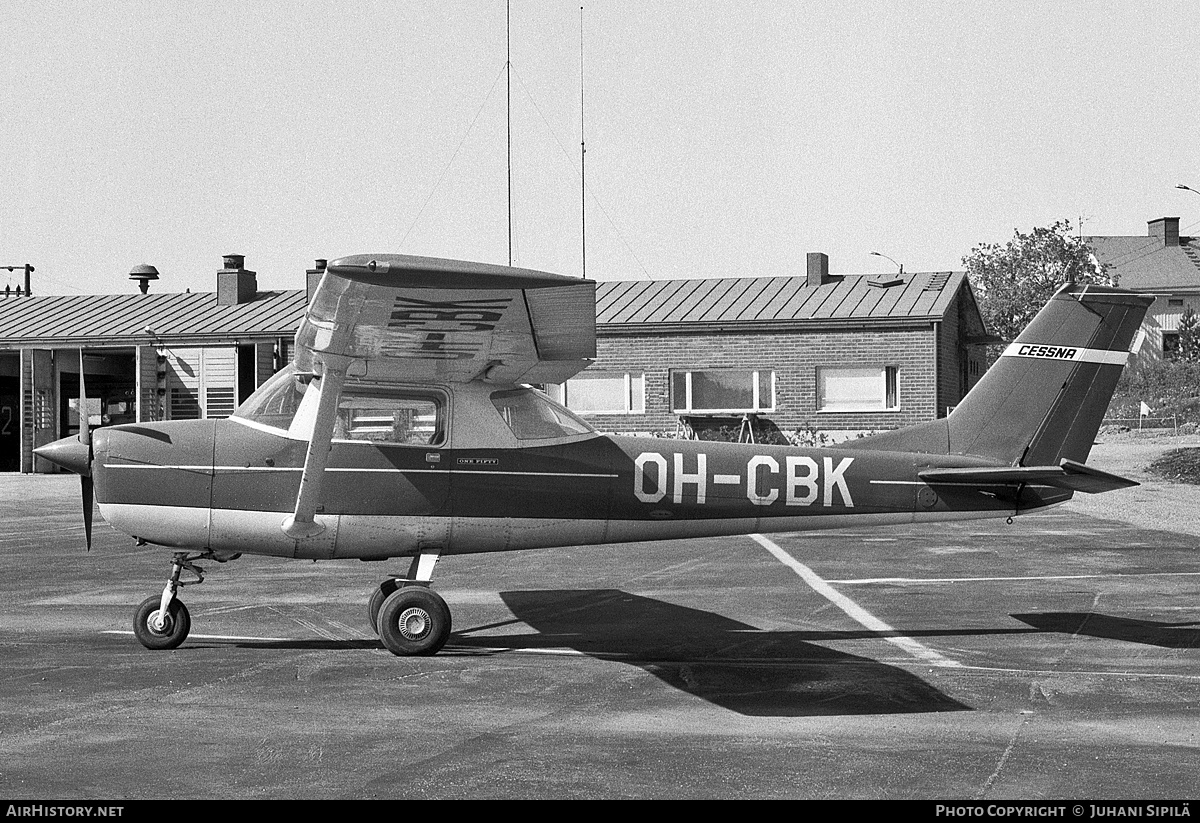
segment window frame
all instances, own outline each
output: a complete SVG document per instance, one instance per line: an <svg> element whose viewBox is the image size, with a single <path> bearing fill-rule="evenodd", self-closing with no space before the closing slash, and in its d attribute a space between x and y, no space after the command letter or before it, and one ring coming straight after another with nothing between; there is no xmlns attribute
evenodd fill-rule
<svg viewBox="0 0 1200 823"><path fill-rule="evenodd" d="M576 415L582 416L595 415L637 415L646 413L646 372L625 372L623 373L597 373L587 376L577 375L560 384L554 384L554 393L546 392L551 399L563 406ZM570 386L572 382L596 381L610 379L623 378L622 395L625 409L583 410L572 408L570 404ZM640 382L640 387L635 388L635 384Z"/></svg>
<svg viewBox="0 0 1200 823"><path fill-rule="evenodd" d="M777 372L773 369L752 369L725 367L716 368L686 368L670 369L668 375L671 410L673 414L688 415L763 413L774 413L777 408ZM752 408L734 407L694 408L692 375L706 373L743 373L751 375ZM676 376L682 376L684 381L684 402L680 403L676 395ZM769 402L764 404L760 388L765 375L769 375Z"/></svg>
<svg viewBox="0 0 1200 823"><path fill-rule="evenodd" d="M337 399L339 416L342 409L341 403L348 397L373 397L430 401L434 407L434 435L440 433L440 437L426 443L389 440L375 440L333 436L330 441L337 444L360 445L389 448L394 447L416 449L439 449L447 447L449 442L449 425L451 417L449 409L449 399L443 392L425 387L418 388L402 385L373 384L365 383L346 383L342 388Z"/></svg>
<svg viewBox="0 0 1200 823"><path fill-rule="evenodd" d="M895 365L857 364L848 364L833 366L817 366L815 370L814 403L816 414L840 414L885 413L897 412L901 410L900 390L900 367ZM876 370L880 378L879 405L862 405L828 408L822 389L822 372L843 371L865 371Z"/></svg>

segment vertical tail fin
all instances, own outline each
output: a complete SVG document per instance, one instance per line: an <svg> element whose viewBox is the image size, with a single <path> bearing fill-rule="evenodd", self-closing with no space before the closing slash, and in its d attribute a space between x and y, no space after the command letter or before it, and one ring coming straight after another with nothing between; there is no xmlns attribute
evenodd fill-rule
<svg viewBox="0 0 1200 823"><path fill-rule="evenodd" d="M1011 466L1057 466L1062 459L1085 462L1124 365L1135 333L1154 298L1104 286L1068 284L1060 289L947 418L854 442L864 448L983 456Z"/></svg>

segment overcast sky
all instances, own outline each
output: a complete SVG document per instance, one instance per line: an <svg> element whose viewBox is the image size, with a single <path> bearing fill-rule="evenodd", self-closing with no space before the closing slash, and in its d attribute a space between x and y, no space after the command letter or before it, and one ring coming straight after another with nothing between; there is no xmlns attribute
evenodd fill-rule
<svg viewBox="0 0 1200 823"><path fill-rule="evenodd" d="M1200 187L1200 60L1194 35L1195 7L1185 2L1003 2L985 10L975 3L583 0L588 276L597 279L800 273L807 251L826 251L835 274L893 271L877 250L914 271L955 269L972 247L1061 219L1084 220L1084 234L1144 234L1151 218L1179 215L1184 231L1200 225L1200 196L1173 188L1178 182ZM0 265L33 263L35 293L132 293L129 269L147 261L163 274L153 291L213 290L222 253L242 253L264 289L300 288L314 259L378 251L506 263L509 255L506 153L505 0L413 0L409 2L50 2L0 3ZM580 0L512 0L513 264L571 275L580 274Z"/></svg>

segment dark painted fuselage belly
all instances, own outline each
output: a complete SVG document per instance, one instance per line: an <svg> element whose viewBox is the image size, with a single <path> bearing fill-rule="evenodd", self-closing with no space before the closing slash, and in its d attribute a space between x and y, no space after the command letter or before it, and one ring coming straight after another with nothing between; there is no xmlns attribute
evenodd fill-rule
<svg viewBox="0 0 1200 823"><path fill-rule="evenodd" d="M319 536L297 540L284 535L280 525L294 507L305 457L306 443L226 419L122 426L96 432L96 486L101 512L113 527L155 544L313 558L380 558L430 551L461 553L909 522L1007 516L1067 500L1071 493L1046 487L1029 488L928 485L916 473L931 466L986 466L976 458L607 436L519 449L453 449L335 441L330 454L316 519L326 528Z"/></svg>

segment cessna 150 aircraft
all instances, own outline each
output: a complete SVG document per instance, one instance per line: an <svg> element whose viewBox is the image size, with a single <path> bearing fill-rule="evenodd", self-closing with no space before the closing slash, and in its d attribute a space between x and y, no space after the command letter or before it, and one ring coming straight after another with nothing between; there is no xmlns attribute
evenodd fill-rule
<svg viewBox="0 0 1200 823"><path fill-rule="evenodd" d="M174 649L186 639L192 619L177 595L184 569L204 579L196 560L228 561L246 553L318 560L412 558L407 576L388 578L369 598L369 619L387 648L397 655L435 654L451 634L451 616L445 601L429 587L435 563L443 555L769 532L1016 516L1069 500L1075 491L1094 493L1137 484L1084 464L1144 312L1152 299L1111 288L1070 284L1062 287L948 417L823 449L606 436L530 385L562 382L587 367L595 355L595 283L531 270L408 256L363 254L331 262L297 333L295 362L262 385L230 418L128 424L79 433L41 448L37 453L81 475L89 547L93 494L106 521L119 531L174 552L171 574L163 590L142 603L133 619L136 636L149 649Z"/></svg>

